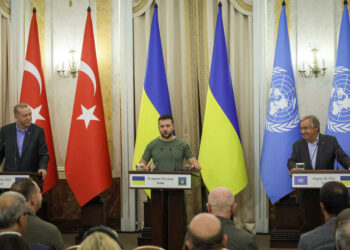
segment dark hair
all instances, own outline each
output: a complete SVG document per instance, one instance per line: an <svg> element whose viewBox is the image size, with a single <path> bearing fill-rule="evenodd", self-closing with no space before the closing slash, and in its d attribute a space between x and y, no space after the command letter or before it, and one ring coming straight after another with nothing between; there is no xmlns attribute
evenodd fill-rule
<svg viewBox="0 0 350 250"><path fill-rule="evenodd" d="M332 182L328 182L323 185L320 191L320 200L323 204L326 211L330 214L334 215L338 215L343 209L347 208L349 203L348 200L348 191L345 185L339 182L335 181L330 181Z"/></svg>
<svg viewBox="0 0 350 250"><path fill-rule="evenodd" d="M31 248L28 242L22 237L18 235L14 234L5 234L0 236L0 245L2 250L19 250L17 249L26 250L30 250Z"/></svg>
<svg viewBox="0 0 350 250"><path fill-rule="evenodd" d="M221 249L224 247L223 244L223 237L224 235L222 227L220 225L220 229L218 233L209 238L202 238L196 235L189 229L188 230L188 239L191 243L193 246L195 250L212 250Z"/></svg>
<svg viewBox="0 0 350 250"><path fill-rule="evenodd" d="M90 235L96 232L101 232L106 234L116 241L116 243L121 247L119 248L123 249L123 247L117 235L111 228L101 225L100 226L96 226L89 229L84 233L83 240L84 240Z"/></svg>
<svg viewBox="0 0 350 250"><path fill-rule="evenodd" d="M165 115L161 115L158 119L158 124L159 122L159 121L164 120L171 120L172 124L174 124L174 120L172 116L173 115L166 114Z"/></svg>
<svg viewBox="0 0 350 250"><path fill-rule="evenodd" d="M36 187L33 181L34 180L32 180L28 178L23 178L18 180L13 183L10 189L11 191L15 191L22 194L26 199L28 201L32 195L36 193Z"/></svg>

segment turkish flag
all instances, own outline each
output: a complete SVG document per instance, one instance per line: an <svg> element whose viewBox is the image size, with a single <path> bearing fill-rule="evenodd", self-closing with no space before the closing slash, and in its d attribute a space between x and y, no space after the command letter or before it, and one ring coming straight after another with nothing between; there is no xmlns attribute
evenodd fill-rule
<svg viewBox="0 0 350 250"><path fill-rule="evenodd" d="M42 66L39 40L37 23L36 18L36 10L34 7L30 28L28 40L26 59L25 61L20 101L28 104L32 111L32 123L33 123L43 128L45 135L49 156L49 160L46 178L45 177L43 188L43 193L55 186L58 181L57 167L51 127L46 92L45 84Z"/></svg>
<svg viewBox="0 0 350 250"><path fill-rule="evenodd" d="M70 130L65 166L66 174L66 178L69 185L80 205L82 206L110 186L112 181L110 161L105 124L104 114L100 84L96 54L91 16L91 11L89 6L86 23L80 64Z"/></svg>

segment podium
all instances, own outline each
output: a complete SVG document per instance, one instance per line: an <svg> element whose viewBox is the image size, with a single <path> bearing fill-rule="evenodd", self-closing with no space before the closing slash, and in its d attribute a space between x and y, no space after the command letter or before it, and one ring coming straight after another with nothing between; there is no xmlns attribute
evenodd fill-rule
<svg viewBox="0 0 350 250"><path fill-rule="evenodd" d="M42 189L43 183L43 181L40 174L32 172L0 172L0 188L1 192L3 192L9 190L12 185L17 179L24 178L30 178L36 182L40 188L41 189Z"/></svg>
<svg viewBox="0 0 350 250"><path fill-rule="evenodd" d="M169 250L175 250L182 249L185 234L186 222L185 218L184 189L191 189L191 171L163 172L129 171L129 188L140 189L151 189L151 228L152 244L162 247Z"/></svg>
<svg viewBox="0 0 350 250"><path fill-rule="evenodd" d="M310 231L324 223L324 219L320 207L320 201L319 192L324 183L331 181L343 182L349 189L350 185L346 184L346 180L350 180L350 171L344 170L292 170L292 188L296 189L298 192L302 192L304 204L297 204L295 200L287 196L281 199L278 204L274 206L275 211L275 228L271 231L270 247L285 248L296 248L301 233Z"/></svg>
<svg viewBox="0 0 350 250"><path fill-rule="evenodd" d="M324 223L324 219L320 207L320 202L319 191L323 185L327 182L331 181L335 181L344 183L347 188L350 188L350 185L347 184L347 180L350 180L350 171L344 170L293 170L292 173L292 187L296 189L301 189L300 191L303 193L305 204L301 204L304 206L305 214L306 219L303 231L309 231L320 225Z"/></svg>

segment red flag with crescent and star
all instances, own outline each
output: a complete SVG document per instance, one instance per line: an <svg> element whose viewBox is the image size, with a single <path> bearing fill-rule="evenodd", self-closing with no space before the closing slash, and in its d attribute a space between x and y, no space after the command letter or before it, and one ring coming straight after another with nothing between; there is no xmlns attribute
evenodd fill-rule
<svg viewBox="0 0 350 250"><path fill-rule="evenodd" d="M65 168L67 181L81 207L110 186L112 182L110 161L104 115L96 53L90 7L89 6L87 16L80 64L73 110L65 164Z"/></svg>
<svg viewBox="0 0 350 250"><path fill-rule="evenodd" d="M32 111L32 123L33 123L43 128L49 155L49 161L47 170L47 174L44 180L43 193L47 191L56 185L58 181L58 177L56 160L49 114L45 84L42 66L40 48L36 15L36 10L34 7L30 28L27 47L26 57L24 67L22 86L20 98L21 103L27 103L30 107Z"/></svg>

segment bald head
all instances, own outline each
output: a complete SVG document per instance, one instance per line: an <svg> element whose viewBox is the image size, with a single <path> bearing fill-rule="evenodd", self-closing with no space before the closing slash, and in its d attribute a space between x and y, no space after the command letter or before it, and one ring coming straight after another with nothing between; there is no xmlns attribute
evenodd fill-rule
<svg viewBox="0 0 350 250"><path fill-rule="evenodd" d="M213 215L221 216L226 218L230 218L236 207L235 200L234 196L230 190L224 187L218 187L214 189L213 189L211 193L209 194L208 199L207 207L209 212L215 214Z"/></svg>
<svg viewBox="0 0 350 250"><path fill-rule="evenodd" d="M187 246L191 249L220 249L226 245L226 238L223 233L221 223L217 217L211 214L207 213L200 213L193 218L190 223L188 229L188 236Z"/></svg>

